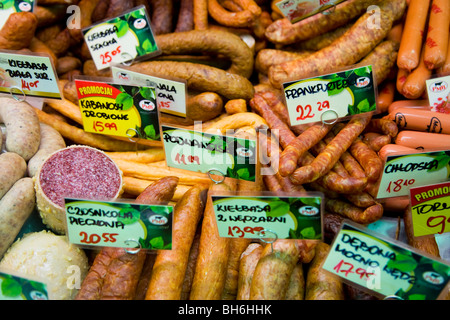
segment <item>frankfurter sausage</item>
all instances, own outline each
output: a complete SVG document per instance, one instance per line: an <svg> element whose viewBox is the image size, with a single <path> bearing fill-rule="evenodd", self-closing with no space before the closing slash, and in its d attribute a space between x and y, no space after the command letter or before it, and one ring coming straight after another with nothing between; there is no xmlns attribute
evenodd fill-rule
<svg viewBox="0 0 450 320"><path fill-rule="evenodd" d="M394 100L395 90L395 82L391 81L387 81L381 85L381 87L378 93L377 102L378 112L382 113L386 112L391 104L392 104Z"/></svg>
<svg viewBox="0 0 450 320"><path fill-rule="evenodd" d="M315 248L315 255L309 266L306 277L305 300L344 300L343 284L339 277L323 270L322 265L328 255L330 249L329 245L323 242L319 242Z"/></svg>
<svg viewBox="0 0 450 320"><path fill-rule="evenodd" d="M436 72L439 76L443 76L447 75L450 71L450 47L448 44L447 48L447 52L444 64L439 68L436 71ZM450 42L450 33L449 35L449 44Z"/></svg>
<svg viewBox="0 0 450 320"><path fill-rule="evenodd" d="M45 160L49 155L55 151L66 147L65 141L61 134L54 128L44 123L40 123L40 132L41 136L40 143L38 150L28 162L27 167L28 176L33 177L37 171L39 167Z"/></svg>
<svg viewBox="0 0 450 320"><path fill-rule="evenodd" d="M40 142L40 128L39 119L33 107L26 102L22 102L9 97L0 98L0 123L4 123L7 132L6 136L5 147L7 151L14 152L20 155L27 161L37 152Z"/></svg>
<svg viewBox="0 0 450 320"><path fill-rule="evenodd" d="M403 88L404 84L406 81L407 77L410 73L411 72L405 69L398 69L397 73L396 82L396 87L397 91L401 94L403 94Z"/></svg>
<svg viewBox="0 0 450 320"><path fill-rule="evenodd" d="M422 49L422 53L419 61L419 65L414 69L407 75L400 92L408 99L419 99L426 90L426 81L431 77L432 71L426 66L424 58L425 50L425 43Z"/></svg>
<svg viewBox="0 0 450 320"><path fill-rule="evenodd" d="M408 108L398 108L394 112L389 114L389 119L394 120L400 130L411 130L435 133L450 134L450 114L439 113L432 111Z"/></svg>
<svg viewBox="0 0 450 320"><path fill-rule="evenodd" d="M327 15L323 14L317 14L293 24L286 18L275 20L266 30L266 38L271 42L277 44L290 44L304 40L313 38L339 27L343 26L352 20L365 12L370 5L376 5L380 3L379 1L355 0L349 0L338 4L333 12Z"/></svg>
<svg viewBox="0 0 450 320"><path fill-rule="evenodd" d="M356 63L365 57L385 38L397 17L401 15L406 6L404 0L397 0L395 1L382 1L380 4L380 28L373 28L371 25L372 13L366 13L359 18L356 22L344 35L327 47L312 54L305 58L295 60L286 62L270 67L268 74L270 81L275 88L280 87L282 83L290 80L307 78L318 73L321 74L334 71L335 69ZM347 48L353 48L350 55Z"/></svg>
<svg viewBox="0 0 450 320"><path fill-rule="evenodd" d="M27 165L24 159L15 152L5 152L0 154L0 200L17 181L25 176L26 172L26 167Z"/></svg>
<svg viewBox="0 0 450 320"><path fill-rule="evenodd" d="M172 240L173 246L172 250L158 250L145 300L177 300L181 299L182 286L186 272L190 249L196 232L197 226L203 213L204 202L202 200L202 193L207 190L201 187L194 186L185 193L182 198L177 203L174 209L173 226L173 238Z"/></svg>
<svg viewBox="0 0 450 320"><path fill-rule="evenodd" d="M391 103L388 108L388 113L392 113L397 110L395 109L402 108L410 108L417 109L430 110L430 106L428 100L421 99L419 100L397 100Z"/></svg>
<svg viewBox="0 0 450 320"><path fill-rule="evenodd" d="M412 152L416 151L416 149L408 147L398 144L392 144L392 143L386 145L382 147L378 153L379 157L383 160L385 160L387 156L391 155L392 154L401 153L406 152L404 153Z"/></svg>
<svg viewBox="0 0 450 320"><path fill-rule="evenodd" d="M254 271L263 251L263 246L258 243L250 243L240 257L239 267L238 274L238 287L236 296L236 300L249 300L250 294L251 283Z"/></svg>
<svg viewBox="0 0 450 320"><path fill-rule="evenodd" d="M449 37L450 17L450 3L445 0L433 0L431 6L429 14L429 22L427 35L425 45L424 62L427 68L431 70L439 68L444 65L447 54L447 50Z"/></svg>
<svg viewBox="0 0 450 320"><path fill-rule="evenodd" d="M9 247L14 241L16 237L19 233L23 225L30 215L35 207L36 199L33 180L29 177L25 177L16 181L5 195L0 200L0 257L2 257Z"/></svg>
<svg viewBox="0 0 450 320"><path fill-rule="evenodd" d="M395 140L396 144L415 149L440 149L447 148L450 144L450 135L437 133L423 132L411 130L401 130Z"/></svg>
<svg viewBox="0 0 450 320"><path fill-rule="evenodd" d="M431 0L411 0L408 6L401 40L397 62L397 66L401 69L405 69L410 71L414 69L419 65L419 61L421 56L422 44L425 33L425 28L428 17L429 7Z"/></svg>

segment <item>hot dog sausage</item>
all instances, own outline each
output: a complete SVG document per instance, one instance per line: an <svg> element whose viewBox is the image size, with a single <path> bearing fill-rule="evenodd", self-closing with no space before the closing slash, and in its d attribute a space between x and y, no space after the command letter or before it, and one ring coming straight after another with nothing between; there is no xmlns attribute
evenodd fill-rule
<svg viewBox="0 0 450 320"><path fill-rule="evenodd" d="M450 135L437 133L422 132L418 131L410 130L401 130L395 140L396 144L411 148L418 149L440 149L447 148L450 144Z"/></svg>
<svg viewBox="0 0 450 320"><path fill-rule="evenodd" d="M433 133L450 134L450 114L439 113L432 111L408 108L398 108L397 110L389 114L389 119L393 120L401 130L411 130L428 132Z"/></svg>
<svg viewBox="0 0 450 320"><path fill-rule="evenodd" d="M397 100L391 103L388 108L388 113L393 113L396 109L401 108L413 108L418 109L429 110L430 108L428 100L424 100L423 99L419 100Z"/></svg>

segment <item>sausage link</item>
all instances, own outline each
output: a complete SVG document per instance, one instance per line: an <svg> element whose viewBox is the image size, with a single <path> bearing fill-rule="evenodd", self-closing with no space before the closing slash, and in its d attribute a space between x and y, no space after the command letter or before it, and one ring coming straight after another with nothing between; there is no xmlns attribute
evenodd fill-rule
<svg viewBox="0 0 450 320"><path fill-rule="evenodd" d="M0 200L17 181L25 176L26 172L26 167L27 165L24 159L15 152L5 152L0 154Z"/></svg>

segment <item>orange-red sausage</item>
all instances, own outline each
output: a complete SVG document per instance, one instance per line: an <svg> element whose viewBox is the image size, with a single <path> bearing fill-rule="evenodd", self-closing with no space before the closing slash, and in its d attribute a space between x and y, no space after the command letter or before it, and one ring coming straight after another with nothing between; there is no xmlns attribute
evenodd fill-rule
<svg viewBox="0 0 450 320"><path fill-rule="evenodd" d="M392 81L387 81L382 84L380 89L378 93L377 102L378 111L381 113L385 112L389 109L388 108L392 103L394 99L395 92L395 88L396 84Z"/></svg>
<svg viewBox="0 0 450 320"><path fill-rule="evenodd" d="M430 106L428 100L422 99L418 100L397 100L390 104L387 111L390 113L394 112L396 109L401 108L412 108L417 109L430 110Z"/></svg>
<svg viewBox="0 0 450 320"><path fill-rule="evenodd" d="M389 119L390 119L396 122L399 129L408 130L424 131L426 132L437 133L450 134L450 114L439 113L437 112L417 109L407 108L399 108L393 112L389 114Z"/></svg>
<svg viewBox="0 0 450 320"><path fill-rule="evenodd" d="M430 0L411 0L407 10L406 20L404 25L402 37L400 44L399 52L397 60L397 64L400 69L412 70L416 68L419 64L420 57L421 53L422 41L425 31L425 27L428 15L428 11L430 3Z"/></svg>
<svg viewBox="0 0 450 320"><path fill-rule="evenodd" d="M411 99L419 99L425 91L426 87L426 81L430 78L432 74L432 70L431 70L426 66L424 58L424 51L425 43L423 46L421 57L419 63L419 65L406 76L406 79L402 87L401 92L406 98Z"/></svg>
<svg viewBox="0 0 450 320"><path fill-rule="evenodd" d="M446 0L433 0L430 10L429 17L429 22L427 36L425 43L424 61L427 68L431 70L436 69L444 65L447 54L447 49L449 37L450 15L450 1Z"/></svg>
<svg viewBox="0 0 450 320"><path fill-rule="evenodd" d="M392 143L393 144L388 144L381 148L378 154L380 158L380 159L385 160L388 155L399 153L416 152L416 149L405 146Z"/></svg>
<svg viewBox="0 0 450 320"><path fill-rule="evenodd" d="M446 134L432 133L424 132L409 130L400 131L395 140L396 144L416 149L442 149L448 149L450 145L450 135Z"/></svg>

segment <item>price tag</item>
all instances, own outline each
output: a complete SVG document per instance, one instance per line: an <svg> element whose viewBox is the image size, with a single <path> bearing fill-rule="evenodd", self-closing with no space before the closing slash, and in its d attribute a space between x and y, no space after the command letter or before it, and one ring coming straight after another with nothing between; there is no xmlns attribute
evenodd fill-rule
<svg viewBox="0 0 450 320"><path fill-rule="evenodd" d="M8 273L4 272L0 272L0 300L49 300L47 285L44 283Z"/></svg>
<svg viewBox="0 0 450 320"><path fill-rule="evenodd" d="M160 53L153 35L145 7L139 6L126 13L111 19L96 24L82 30L83 35L97 69L100 70L108 68L113 64L123 63L132 61L138 58L146 58L154 56Z"/></svg>
<svg viewBox="0 0 450 320"><path fill-rule="evenodd" d="M322 268L342 278L347 282L360 286L382 297L394 296L398 299L409 300L433 300L438 299L441 293L446 294L444 289L450 280L450 265L439 259L433 259L422 255L405 245L384 238L362 226L345 222L335 238Z"/></svg>
<svg viewBox="0 0 450 320"><path fill-rule="evenodd" d="M130 71L124 68L120 68L113 66L111 68L113 79L124 81L128 81L136 83L141 83L156 89L156 101L160 112L182 117L186 117L186 96L187 88L185 79L178 81L160 78L143 74L136 72Z"/></svg>
<svg viewBox="0 0 450 320"><path fill-rule="evenodd" d="M207 133L162 125L162 136L165 152L165 157L167 166L196 172L209 173L212 171L218 172L220 176L256 182L257 146L256 140L246 139Z"/></svg>
<svg viewBox="0 0 450 320"><path fill-rule="evenodd" d="M432 78L426 80L426 87L428 99L431 111L443 113L450 113L450 107L448 104L448 98L450 91L449 85L450 81L450 76L445 76L443 77Z"/></svg>
<svg viewBox="0 0 450 320"><path fill-rule="evenodd" d="M220 237L245 238L261 238L261 232L268 230L278 238L283 239L298 239L319 240L323 237L322 228L322 196L316 193L283 196L273 195L261 196L257 195L245 196L234 195L230 196L218 195L211 195L219 233Z"/></svg>
<svg viewBox="0 0 450 320"><path fill-rule="evenodd" d="M19 0L9 0L7 1L1 1L0 4L0 29L2 28L9 17L12 13L21 12L33 12L36 4L37 3L33 0L25 0L27 1Z"/></svg>
<svg viewBox="0 0 450 320"><path fill-rule="evenodd" d="M87 132L126 137L134 137L151 140L160 140L159 116L156 104L156 95L155 88L101 82L97 81L75 79L75 81L83 123L84 130Z"/></svg>
<svg viewBox="0 0 450 320"><path fill-rule="evenodd" d="M170 250L172 247L172 232L173 206L119 202L112 202L65 198L65 207L67 227L67 234L70 242L76 244L83 246L92 246L132 248L163 250Z"/></svg>
<svg viewBox="0 0 450 320"><path fill-rule="evenodd" d="M5 93L12 93L21 96L28 96L42 98L61 99L61 94L59 89L57 76L49 56L41 54L18 54L3 50L0 53L0 92Z"/></svg>
<svg viewBox="0 0 450 320"><path fill-rule="evenodd" d="M450 231L450 181L442 183L418 187L410 188L411 215L412 215L413 228L414 236L417 237L427 235L441 234Z"/></svg>
<svg viewBox="0 0 450 320"><path fill-rule="evenodd" d="M336 7L334 6L346 0L287 0L277 1L276 5L280 10L285 17L292 23L294 23L316 14L324 11L329 9L332 10Z"/></svg>
<svg viewBox="0 0 450 320"><path fill-rule="evenodd" d="M306 123L319 122L333 123L339 119L343 120L357 114L372 112L376 111L376 88L373 77L372 66L369 65L332 74L324 75L297 81L288 82L283 84L284 93L289 115L290 123L292 126Z"/></svg>
<svg viewBox="0 0 450 320"><path fill-rule="evenodd" d="M431 152L420 152L404 154L388 155L385 162L378 189L377 198L386 198L402 196L408 196L410 188L436 183L444 182L449 180L450 168L448 164L450 159L450 151L435 151Z"/></svg>

